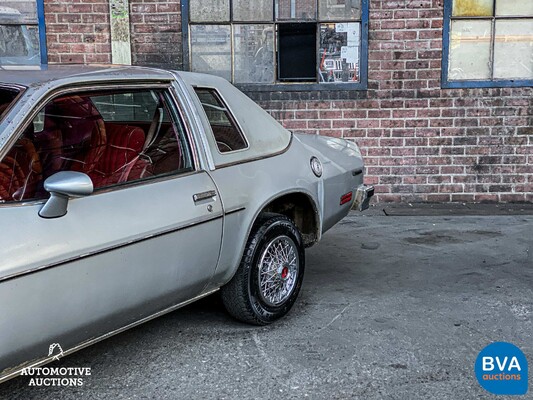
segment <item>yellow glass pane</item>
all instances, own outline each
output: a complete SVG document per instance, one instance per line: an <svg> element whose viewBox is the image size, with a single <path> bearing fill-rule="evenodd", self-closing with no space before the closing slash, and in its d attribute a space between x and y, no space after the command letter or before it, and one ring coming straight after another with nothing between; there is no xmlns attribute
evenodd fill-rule
<svg viewBox="0 0 533 400"><path fill-rule="evenodd" d="M491 22L482 20L454 20L452 24L450 46L449 71L449 80L486 79L490 79L490 58L491 36Z"/></svg>
<svg viewBox="0 0 533 400"><path fill-rule="evenodd" d="M453 0L452 16L493 16L493 0Z"/></svg>
<svg viewBox="0 0 533 400"><path fill-rule="evenodd" d="M525 20L498 20L496 23L496 32L494 52L494 77L497 79L533 79L533 19L527 19Z"/></svg>

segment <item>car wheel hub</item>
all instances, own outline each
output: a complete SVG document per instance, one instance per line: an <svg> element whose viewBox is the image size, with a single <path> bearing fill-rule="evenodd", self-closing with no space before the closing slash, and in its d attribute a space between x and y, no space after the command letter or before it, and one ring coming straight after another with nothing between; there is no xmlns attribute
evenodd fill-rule
<svg viewBox="0 0 533 400"><path fill-rule="evenodd" d="M289 275L289 268L288 266L284 266L279 269L278 270L279 276L280 274L281 279L285 280L288 279Z"/></svg>
<svg viewBox="0 0 533 400"><path fill-rule="evenodd" d="M296 285L299 268L299 258L296 245L292 239L287 236L281 236L274 239L266 246L261 255L258 274L259 282L259 292L262 300L270 306L279 306L288 299L293 292Z"/></svg>

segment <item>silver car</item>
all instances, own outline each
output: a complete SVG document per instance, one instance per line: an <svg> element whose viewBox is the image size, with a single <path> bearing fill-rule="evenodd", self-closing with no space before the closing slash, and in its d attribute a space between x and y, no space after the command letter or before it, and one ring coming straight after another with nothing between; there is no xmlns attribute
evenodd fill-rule
<svg viewBox="0 0 533 400"><path fill-rule="evenodd" d="M227 312L242 321L263 326L289 312L301 288L305 264L304 249L319 241L322 234L345 216L351 208L366 209L374 188L363 185L363 162L358 146L346 140L291 133L226 80L208 75L132 67L53 66L33 69L0 68L0 227L4 233L0 253L0 382L17 375L26 367L37 367L58 357L52 351L59 343L63 356L220 290Z"/></svg>

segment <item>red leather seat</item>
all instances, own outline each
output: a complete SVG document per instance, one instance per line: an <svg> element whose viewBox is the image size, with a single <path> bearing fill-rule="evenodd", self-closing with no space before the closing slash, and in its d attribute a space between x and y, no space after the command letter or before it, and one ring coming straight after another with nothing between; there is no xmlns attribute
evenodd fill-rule
<svg viewBox="0 0 533 400"><path fill-rule="evenodd" d="M75 96L57 98L45 107L44 131L34 134L44 163L45 175L47 177L61 170L73 170L89 174L94 169L105 149L106 137L105 125L102 117L91 101L89 97Z"/></svg>
<svg viewBox="0 0 533 400"><path fill-rule="evenodd" d="M0 163L0 200L7 201L17 201L34 198L37 186L41 181L41 176L42 170L39 156L32 142L27 138L22 137L17 141L13 147Z"/></svg>
<svg viewBox="0 0 533 400"><path fill-rule="evenodd" d="M150 163L139 158L140 153L142 152L145 141L145 133L141 128L128 125L110 124L106 124L107 140L102 156L100 157L93 170L88 173L92 180L95 188L105 186L121 183L141 178L150 172Z"/></svg>

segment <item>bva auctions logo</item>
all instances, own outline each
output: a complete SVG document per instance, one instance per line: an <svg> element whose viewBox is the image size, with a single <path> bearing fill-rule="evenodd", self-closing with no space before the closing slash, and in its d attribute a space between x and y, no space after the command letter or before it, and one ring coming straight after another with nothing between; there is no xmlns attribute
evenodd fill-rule
<svg viewBox="0 0 533 400"><path fill-rule="evenodd" d="M498 395L523 395L527 393L528 389L528 365L527 360L523 352L513 344L504 342L495 342L484 348L479 354L475 363L475 371L478 382L484 389L491 393Z"/></svg>

